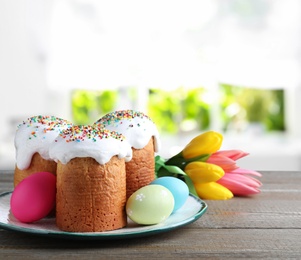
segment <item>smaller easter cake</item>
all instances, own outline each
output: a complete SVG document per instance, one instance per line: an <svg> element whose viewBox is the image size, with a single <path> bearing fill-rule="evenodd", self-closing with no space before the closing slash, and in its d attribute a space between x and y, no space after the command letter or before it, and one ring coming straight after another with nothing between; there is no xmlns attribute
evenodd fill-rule
<svg viewBox="0 0 301 260"><path fill-rule="evenodd" d="M39 115L31 117L19 124L16 131L14 143L15 143L16 155L16 163L14 175L14 187L16 187L19 182L33 173L45 171L46 172L56 173L56 162L51 159L49 155L49 146L62 130L70 126L72 124L68 121L54 116L43 116Z"/></svg>
<svg viewBox="0 0 301 260"><path fill-rule="evenodd" d="M70 232L97 232L113 230L123 228L127 223L127 219L125 210L126 198L126 174L125 163L132 159L132 151L131 147L123 135L110 130L97 128L88 125L86 126L73 126L66 129L60 133L50 147L50 157L54 159L57 163L56 223L59 229Z"/></svg>
<svg viewBox="0 0 301 260"><path fill-rule="evenodd" d="M126 163L127 197L128 199L131 194L140 188L152 182L155 177L155 152L158 152L160 147L159 136L157 128L154 122L146 115L144 113L132 110L120 110L107 114L94 123L97 127L106 129L120 133L125 136L133 151L133 159Z"/></svg>

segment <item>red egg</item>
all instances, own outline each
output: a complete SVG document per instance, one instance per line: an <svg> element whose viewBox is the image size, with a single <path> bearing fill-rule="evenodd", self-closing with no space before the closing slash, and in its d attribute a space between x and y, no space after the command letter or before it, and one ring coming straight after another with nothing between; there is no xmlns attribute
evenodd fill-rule
<svg viewBox="0 0 301 260"><path fill-rule="evenodd" d="M38 172L29 176L21 181L15 188L13 192L11 197L10 204L11 211L15 218L24 223L29 223L37 221L47 216L51 212L55 205L56 189L56 176L51 173L47 172Z"/></svg>

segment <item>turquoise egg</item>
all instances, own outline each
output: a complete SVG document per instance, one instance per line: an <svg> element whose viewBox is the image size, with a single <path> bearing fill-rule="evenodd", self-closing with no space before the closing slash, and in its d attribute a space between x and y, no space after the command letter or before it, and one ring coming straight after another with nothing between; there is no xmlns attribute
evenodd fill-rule
<svg viewBox="0 0 301 260"><path fill-rule="evenodd" d="M127 215L130 219L136 223L140 224L147 225L157 224L164 221L169 217L173 210L174 206L174 198L172 194L168 189L161 185L148 185L139 189L132 194L128 199L126 205L126 211Z"/></svg>
<svg viewBox="0 0 301 260"><path fill-rule="evenodd" d="M160 177L154 180L151 184L155 184L164 186L165 187L170 190L174 197L175 203L173 211L174 212L176 211L183 206L187 199L189 195L189 189L186 183L183 181L175 177L167 176L163 176L165 177Z"/></svg>

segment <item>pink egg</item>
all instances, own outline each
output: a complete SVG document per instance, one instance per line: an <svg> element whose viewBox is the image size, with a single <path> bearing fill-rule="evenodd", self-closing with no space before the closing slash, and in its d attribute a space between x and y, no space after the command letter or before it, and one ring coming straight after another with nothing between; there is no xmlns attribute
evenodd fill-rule
<svg viewBox="0 0 301 260"><path fill-rule="evenodd" d="M51 173L47 172L38 172L31 175L21 181L15 188L12 194L10 202L11 211L15 218L22 222L29 223L37 221L43 218L48 215L55 206L56 188L56 176Z"/></svg>

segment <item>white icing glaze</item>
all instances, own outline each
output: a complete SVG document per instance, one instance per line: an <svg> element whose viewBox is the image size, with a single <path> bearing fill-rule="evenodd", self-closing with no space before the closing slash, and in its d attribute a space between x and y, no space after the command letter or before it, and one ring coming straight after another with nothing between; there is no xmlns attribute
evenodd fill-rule
<svg viewBox="0 0 301 260"><path fill-rule="evenodd" d="M89 126L73 126L63 131L54 141L50 146L49 151L50 157L57 162L59 161L64 164L68 163L71 159L81 157L92 157L100 164L106 164L112 157L116 155L120 158L124 158L126 162L132 159L132 151L131 147L123 135L104 129L100 129Z"/></svg>
<svg viewBox="0 0 301 260"><path fill-rule="evenodd" d="M15 138L14 142L16 150L16 163L18 168L22 170L27 169L30 165L32 157L34 153L39 153L42 158L46 160L50 160L49 151L49 146L58 135L62 129L69 127L72 124L66 120L52 116L34 116L29 118L25 121L19 125L16 131Z"/></svg>
<svg viewBox="0 0 301 260"><path fill-rule="evenodd" d="M154 137L154 149L157 153L160 149L160 145L159 134L156 126L152 120L146 115L140 112L132 110L120 110L108 114L104 116L94 123L99 127L103 127L103 128L123 134L126 138L130 145L136 149L141 149L145 147L148 143L151 137Z"/></svg>

